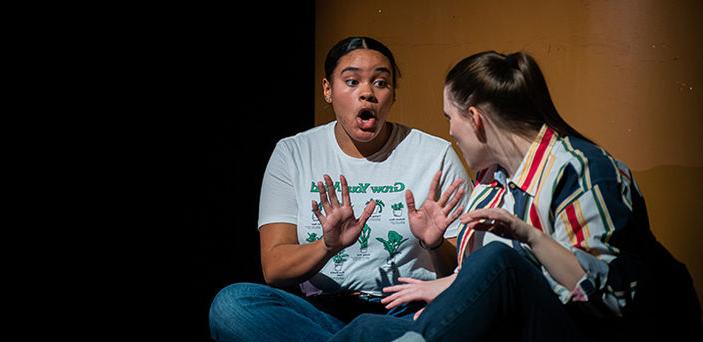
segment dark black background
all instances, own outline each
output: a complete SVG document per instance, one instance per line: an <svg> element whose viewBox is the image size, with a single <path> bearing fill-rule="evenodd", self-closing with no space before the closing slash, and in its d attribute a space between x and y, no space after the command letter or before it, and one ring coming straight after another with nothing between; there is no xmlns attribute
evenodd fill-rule
<svg viewBox="0 0 703 342"><path fill-rule="evenodd" d="M47 237L42 262L43 268L26 267L26 272L38 278L32 297L41 301L40 309L23 303L32 311L15 317L31 322L43 321L42 327L21 332L27 334L67 332L76 339L209 341L208 310L217 291L234 282L262 282L257 224L260 186L265 167L277 141L314 126L315 76L315 6L313 1L275 4L260 1L241 5L225 4L112 5L75 12L70 16L56 16L58 24L42 29L28 42L41 47L41 62L31 66L44 75L56 100L48 101L44 95L34 97L49 104L43 112L68 127L51 126L57 136L41 146L58 154L50 163L34 154L27 155L42 162L41 176L64 187L49 204L66 218L36 212L51 219L46 233L24 228L29 235ZM26 116L34 125L39 118ZM22 302L31 297L14 296ZM68 197L80 197L80 203Z"/></svg>
<svg viewBox="0 0 703 342"><path fill-rule="evenodd" d="M167 247L179 262L166 261L172 269L159 284L179 290L168 293L168 308L174 307L177 317L158 324L183 340L205 341L209 338L207 319L210 302L219 289L234 282L262 282L257 225L260 186L266 163L278 140L314 126L314 78L314 2L306 1L293 4L248 4L246 9L202 8L195 12L183 11L182 42L177 38L172 42L177 53L182 52L174 64L174 71L182 73L183 79L176 79L175 95L165 97L173 102L170 107L181 120L172 136L180 141L174 155L178 169L172 185L182 210L175 214L182 224L175 248Z"/></svg>

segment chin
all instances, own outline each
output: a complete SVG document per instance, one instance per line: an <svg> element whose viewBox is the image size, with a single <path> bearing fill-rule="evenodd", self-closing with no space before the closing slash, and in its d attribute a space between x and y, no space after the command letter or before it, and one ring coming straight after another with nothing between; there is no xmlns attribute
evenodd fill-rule
<svg viewBox="0 0 703 342"><path fill-rule="evenodd" d="M373 141L378 135L378 132L374 132L360 131L354 133L354 140L359 142L366 143Z"/></svg>

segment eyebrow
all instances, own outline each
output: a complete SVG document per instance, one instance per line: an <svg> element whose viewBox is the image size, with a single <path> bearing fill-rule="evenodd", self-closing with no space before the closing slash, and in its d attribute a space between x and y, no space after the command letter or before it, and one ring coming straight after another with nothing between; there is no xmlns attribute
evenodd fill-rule
<svg viewBox="0 0 703 342"><path fill-rule="evenodd" d="M350 72L360 72L361 70L360 68L354 67L347 67L342 70L341 70L340 74L342 74L349 71ZM379 68L375 68L374 71L376 73L386 73L390 75L391 73L389 69L385 67L377 67Z"/></svg>

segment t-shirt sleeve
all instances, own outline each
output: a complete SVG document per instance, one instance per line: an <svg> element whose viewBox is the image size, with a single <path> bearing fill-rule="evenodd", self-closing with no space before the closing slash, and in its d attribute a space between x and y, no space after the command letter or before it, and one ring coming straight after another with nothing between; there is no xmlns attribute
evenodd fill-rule
<svg viewBox="0 0 703 342"><path fill-rule="evenodd" d="M297 224L297 216L298 206L292 179L291 160L292 154L288 147L280 141L276 146L268 162L263 178L260 195L258 227L271 223L286 223Z"/></svg>
<svg viewBox="0 0 703 342"><path fill-rule="evenodd" d="M442 169L441 187L443 192L448 188L455 179L459 178L464 180L461 186L464 188L465 192L464 196L457 205L454 210L456 210L463 205L465 211L468 200L473 189L473 181L468 177L467 173L462 164L459 157L450 144L446 151ZM460 220L458 218L450 224L445 233L445 238L453 238L457 236L460 224Z"/></svg>

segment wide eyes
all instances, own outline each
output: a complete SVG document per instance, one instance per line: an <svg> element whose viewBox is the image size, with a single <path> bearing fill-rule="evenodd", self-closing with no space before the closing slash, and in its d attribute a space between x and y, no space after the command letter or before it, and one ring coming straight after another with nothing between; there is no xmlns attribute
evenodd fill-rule
<svg viewBox="0 0 703 342"><path fill-rule="evenodd" d="M386 80L382 79L377 79L372 82L374 87L379 88L388 88L389 84ZM352 87L358 86L360 82L358 80L354 79L348 79L344 81L347 86Z"/></svg>
<svg viewBox="0 0 703 342"><path fill-rule="evenodd" d="M388 86L388 82L387 81L382 79L377 79L379 80L375 80L373 84L377 87L380 88L386 88Z"/></svg>

